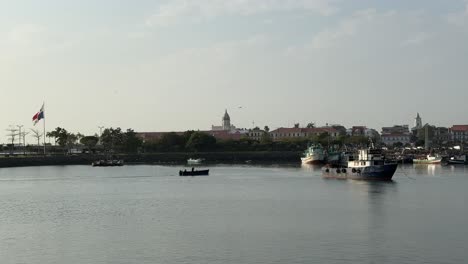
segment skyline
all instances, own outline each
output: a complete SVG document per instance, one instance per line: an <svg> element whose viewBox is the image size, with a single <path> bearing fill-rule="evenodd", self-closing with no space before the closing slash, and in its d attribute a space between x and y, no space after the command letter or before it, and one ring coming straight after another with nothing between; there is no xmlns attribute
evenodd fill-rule
<svg viewBox="0 0 468 264"><path fill-rule="evenodd" d="M224 109L228 109L234 125L243 128L268 125L271 129L313 122L320 126L325 124L362 125L377 129L396 124L407 124L411 127L418 111L424 122L445 127L468 123L467 85L468 25L468 1L459 0L405 1L378 2L367 0L351 1L329 0L256 0L232 1L210 0L188 1L181 0L165 1L92 1L27 0L19 2L0 1L0 85L4 99L0 107L4 143L9 125L22 125L33 128L31 119L45 101L47 131L59 126L71 131L92 134L99 132L98 126L129 128L143 132L158 131L206 130L220 123Z"/></svg>

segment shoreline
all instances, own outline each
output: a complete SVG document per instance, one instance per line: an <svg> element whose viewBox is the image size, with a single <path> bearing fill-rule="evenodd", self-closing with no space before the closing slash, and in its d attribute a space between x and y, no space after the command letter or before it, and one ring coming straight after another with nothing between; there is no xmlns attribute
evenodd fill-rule
<svg viewBox="0 0 468 264"><path fill-rule="evenodd" d="M204 165L217 164L221 163L228 164L266 164L279 163L283 164L300 163L300 159L302 152L291 151L285 152L277 151L279 152L212 152L190 153L155 153L133 154L126 154L114 155L119 159L123 159L125 164L132 165L157 164L162 165L185 165L188 158L201 158L205 160ZM24 167L45 166L82 165L90 165L95 160L105 159L103 155L87 154L80 154L78 155L62 155L40 156L26 156L6 157L0 158L0 168Z"/></svg>

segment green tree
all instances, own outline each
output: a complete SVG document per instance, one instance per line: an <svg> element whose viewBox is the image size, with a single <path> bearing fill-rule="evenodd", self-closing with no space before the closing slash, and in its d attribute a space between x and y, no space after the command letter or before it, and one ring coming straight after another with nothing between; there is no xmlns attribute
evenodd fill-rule
<svg viewBox="0 0 468 264"><path fill-rule="evenodd" d="M263 144L270 144L272 141L270 134L268 132L264 132L261 137L260 139L260 143Z"/></svg>
<svg viewBox="0 0 468 264"><path fill-rule="evenodd" d="M313 122L309 122L311 123L308 123L306 127L309 128L315 128L315 123Z"/></svg>
<svg viewBox="0 0 468 264"><path fill-rule="evenodd" d="M61 145L59 146L64 147L67 145L68 137L69 134L67 130L63 128L59 127L58 126L55 130L48 132L47 132L46 136L49 137L53 137L55 141L55 143Z"/></svg>
<svg viewBox="0 0 468 264"><path fill-rule="evenodd" d="M106 128L103 132L101 138L102 143L105 149L114 151L123 145L124 136L120 127L119 127L115 129L111 127L112 128Z"/></svg>
<svg viewBox="0 0 468 264"><path fill-rule="evenodd" d="M126 152L130 152L132 153L137 152L140 147L141 147L143 142L142 139L138 138L135 132L131 129L127 129L127 130L124 135L124 138L123 147Z"/></svg>
<svg viewBox="0 0 468 264"><path fill-rule="evenodd" d="M75 145L78 140L78 136L72 133L68 133L67 131L66 136L66 144L68 148L69 153L70 151L70 149Z"/></svg>
<svg viewBox="0 0 468 264"><path fill-rule="evenodd" d="M203 151L214 150L216 146L216 138L208 134L200 132L193 132L191 136L186 145L186 149L188 150L195 151Z"/></svg>
<svg viewBox="0 0 468 264"><path fill-rule="evenodd" d="M84 145L90 150L96 146L99 140L100 139L96 136L84 136L80 139L80 143Z"/></svg>
<svg viewBox="0 0 468 264"><path fill-rule="evenodd" d="M186 141L184 135L178 135L178 134L174 132L169 132L171 133L166 133L162 135L161 139L159 141L159 146L162 151L181 151L185 147Z"/></svg>
<svg viewBox="0 0 468 264"><path fill-rule="evenodd" d="M264 129L264 131L269 132L270 130L269 126L265 126Z"/></svg>

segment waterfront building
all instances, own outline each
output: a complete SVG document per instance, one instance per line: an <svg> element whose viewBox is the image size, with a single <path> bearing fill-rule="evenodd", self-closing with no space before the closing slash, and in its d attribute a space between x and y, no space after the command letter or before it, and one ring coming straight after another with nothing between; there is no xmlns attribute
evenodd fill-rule
<svg viewBox="0 0 468 264"><path fill-rule="evenodd" d="M463 143L468 142L468 125L453 125L450 129L450 133L451 137L454 142L458 142Z"/></svg>
<svg viewBox="0 0 468 264"><path fill-rule="evenodd" d="M411 134L409 131L408 125L395 125L391 127L382 127L381 138L382 142L387 145L390 146L396 144L394 143L409 144L411 141Z"/></svg>
<svg viewBox="0 0 468 264"><path fill-rule="evenodd" d="M331 127L308 128L301 128L297 127L289 128L284 128L282 127L277 129L270 132L270 136L272 140L277 141L287 139L302 139L311 138L315 136L318 136L324 133L328 134L333 138L339 137L339 131Z"/></svg>
<svg viewBox="0 0 468 264"><path fill-rule="evenodd" d="M266 132L266 131L259 129L251 129L250 131L249 129L248 135L247 133L249 139L260 141Z"/></svg>
<svg viewBox="0 0 468 264"><path fill-rule="evenodd" d="M366 126L352 126L351 128L347 129L346 134L350 136L365 136Z"/></svg>

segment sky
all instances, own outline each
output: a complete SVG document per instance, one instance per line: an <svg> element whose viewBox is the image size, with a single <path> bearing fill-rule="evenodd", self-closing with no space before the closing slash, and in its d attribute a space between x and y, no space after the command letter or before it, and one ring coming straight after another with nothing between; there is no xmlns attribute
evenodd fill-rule
<svg viewBox="0 0 468 264"><path fill-rule="evenodd" d="M325 124L362 125L378 129L395 124L412 124L418 111L424 122L442 126L468 123L468 1L460 0L200 0L80 0L0 0L0 89L3 100L0 104L0 126L3 132L0 142L5 142L8 126L24 125L28 130L33 127L31 119L45 101L46 130L60 126L74 133L91 134L100 132L98 126L129 128L139 131L163 131L208 130L213 125L220 125L225 108L230 113L232 123L238 127L249 128L254 126L276 128L313 122L320 126ZM42 130L42 123L34 127Z"/></svg>

